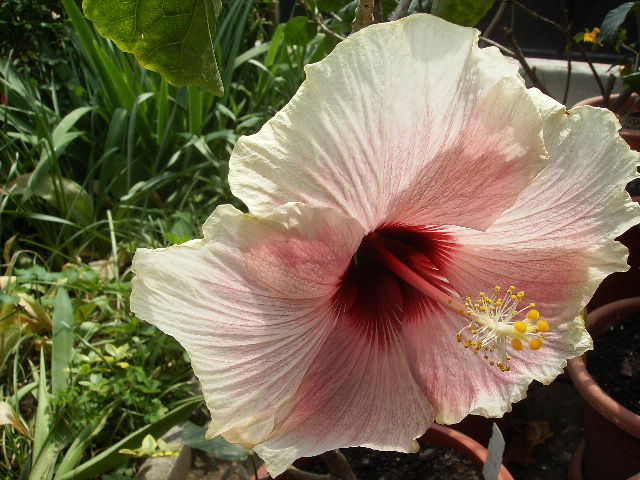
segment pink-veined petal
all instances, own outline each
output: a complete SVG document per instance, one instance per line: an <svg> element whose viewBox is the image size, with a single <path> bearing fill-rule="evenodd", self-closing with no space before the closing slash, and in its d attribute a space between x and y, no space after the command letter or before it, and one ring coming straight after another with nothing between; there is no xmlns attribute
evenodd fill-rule
<svg viewBox="0 0 640 480"><path fill-rule="evenodd" d="M295 393L308 369L335 323L332 299L341 278L364 233L355 220L342 217L332 210L290 203L277 209L268 218L259 218L243 213L228 205L218 207L202 229L206 238L159 250L138 249L133 264L134 278L131 308L137 315L178 340L190 355L194 371L200 380L205 398L212 415L211 435L224 434L233 442L257 444L274 429L274 412Z"/></svg>
<svg viewBox="0 0 640 480"><path fill-rule="evenodd" d="M476 30L457 26L423 13L395 22L373 25L342 41L325 60L306 67L307 78L292 100L255 135L240 138L231 157L229 180L234 194L245 202L253 214L264 215L280 204L293 200L317 206L329 206L357 219L368 232L390 220L408 225L453 224L484 230L506 208L511 205L522 188L529 183L546 162L539 113L517 73L517 67L492 48L478 49Z"/></svg>
<svg viewBox="0 0 640 480"><path fill-rule="evenodd" d="M495 285L516 285L526 291L528 297L539 304L542 315L561 320L571 319L582 309L604 277L615 271L626 270L627 248L613 239L640 221L640 209L624 190L625 185L637 176L636 169L640 155L632 150L616 132L620 128L617 120L609 111L592 107L580 107L568 112L561 108L545 120L544 137L552 161L521 194L514 205L502 214L486 232L452 227L451 232L459 243L445 274L461 295L475 295L474 290L490 289Z"/></svg>
<svg viewBox="0 0 640 480"><path fill-rule="evenodd" d="M523 290L552 327L541 350L512 351L511 371L503 372L487 365L485 360L456 344L455 335L466 323L464 319L446 316L437 332L421 335L413 323L407 329L406 337L412 346L415 367L429 397L437 410L437 420L448 423L456 422L469 412L498 417L509 408L510 403L522 398L531 379L549 383L562 371L567 359L582 353L592 346L582 321L576 317L605 276L615 271L626 269L626 248L613 239L640 220L640 209L630 199L624 190L626 183L636 176L638 157L617 134L619 124L611 112L591 107L581 107L568 112L561 105L548 103L541 111L544 118L544 139L552 161L521 194L514 205L506 210L486 232L456 227L447 228L455 240L455 247L448 252L450 258L441 271L460 295L476 297L480 291L491 291L493 287L514 285ZM445 351L452 353L446 355L447 368L439 373L427 374L430 363Z"/></svg>
<svg viewBox="0 0 640 480"><path fill-rule="evenodd" d="M375 334L363 332L358 324L342 318L338 322L302 382L299 391L281 411L286 419L265 442L255 447L255 451L264 459L272 476L278 475L300 456L312 456L339 447L364 446L377 449L410 452L418 451L415 439L424 433L433 421L433 409L413 378L407 363L403 339L397 334L388 334L386 343L379 343Z"/></svg>
<svg viewBox="0 0 640 480"><path fill-rule="evenodd" d="M430 310L426 316L406 321L403 332L407 346L408 358L414 375L435 410L437 423L450 424L460 422L468 413L490 417L500 417L506 412L511 410L511 405L525 397L528 386L535 379L548 383L560 373L566 364L566 360L591 348L591 340L585 329L582 318L578 317L560 326L553 332L545 336L544 348L538 351L526 350L511 352L510 371L504 372L488 363L481 355L476 355L456 340L456 333L466 325L460 317L445 311Z"/></svg>

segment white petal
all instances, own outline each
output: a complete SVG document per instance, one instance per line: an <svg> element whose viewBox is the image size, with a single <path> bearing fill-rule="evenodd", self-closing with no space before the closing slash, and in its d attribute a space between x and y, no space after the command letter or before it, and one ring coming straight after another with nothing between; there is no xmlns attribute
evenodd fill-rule
<svg viewBox="0 0 640 480"><path fill-rule="evenodd" d="M489 291L496 285L504 287L514 285L523 290L552 328L540 350L512 351L511 371L506 373L493 369L494 379L486 378L484 367L458 372L453 366L464 360L460 351L453 351L449 373L469 389L468 393L456 395L443 378L427 378L425 389L438 411L438 421L455 422L466 413L499 416L524 395L526 387L533 379L548 384L563 368L567 359L579 355L592 346L581 319L575 317L586 304L603 278L614 271L625 270L626 248L613 239L640 220L640 209L623 189L634 176L639 154L631 150L617 134L619 123L609 111L590 107L581 107L568 112L547 102L544 135L551 162L521 194L515 204L501 215L486 232L450 226L454 239L449 261L442 266L443 273L461 295L476 297L480 291ZM434 348L417 334L409 333L407 338L414 339L415 359L425 370L434 356L428 353ZM466 325L460 319L447 336L451 345L455 332ZM439 391L446 394L438 401L432 399Z"/></svg>
<svg viewBox="0 0 640 480"><path fill-rule="evenodd" d="M229 205L218 207L204 227L205 239L154 251L139 248L133 262L134 278L131 308L137 315L178 340L191 356L194 371L200 380L212 418L211 434L226 433L231 441L256 444L274 429L274 411L294 393L335 322L331 298L364 233L354 220L341 217L333 211L296 204L290 204L279 208L265 220L243 214Z"/></svg>
<svg viewBox="0 0 640 480"><path fill-rule="evenodd" d="M281 413L287 420L263 443L254 449L265 461L273 478L283 471L296 459L302 456L313 456L335 448L361 446L384 450L417 452L415 440L425 432L433 420L433 410L411 374L406 358L402 339L389 336L386 343L379 343L346 319L340 319L306 376L295 396Z"/></svg>
<svg viewBox="0 0 640 480"><path fill-rule="evenodd" d="M478 49L476 30L455 26L430 15L415 15L399 21L370 26L345 40L323 61L306 67L308 77L292 100L255 135L240 138L231 157L229 180L234 194L243 200L254 214L264 215L276 206L292 200L318 206L329 206L359 220L367 232L386 222L414 224L455 224L484 230L513 201L521 189L528 184L547 161L541 137L541 119L512 62L503 58L494 48Z"/></svg>

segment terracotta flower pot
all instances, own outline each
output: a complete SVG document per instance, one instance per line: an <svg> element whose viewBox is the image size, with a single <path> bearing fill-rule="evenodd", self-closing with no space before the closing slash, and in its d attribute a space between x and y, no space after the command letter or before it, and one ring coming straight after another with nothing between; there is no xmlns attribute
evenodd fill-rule
<svg viewBox="0 0 640 480"><path fill-rule="evenodd" d="M476 441L464 434L449 427L434 424L425 434L421 439L439 446L451 448L456 450L466 456L482 469L487 458L488 452L486 448ZM499 480L514 480L512 476L505 466L502 464L499 476Z"/></svg>
<svg viewBox="0 0 640 480"><path fill-rule="evenodd" d="M483 467L487 457L487 449L476 441L460 432L448 427L434 424L423 436L420 440L442 447L451 448L456 450L464 455L481 468ZM501 480L515 480L504 465L502 465L498 479ZM268 478L268 473L263 465L258 472L259 480L266 480ZM288 480L286 473L277 477L277 480ZM304 469L304 464L299 466ZM252 476L252 480L256 478Z"/></svg>
<svg viewBox="0 0 640 480"><path fill-rule="evenodd" d="M605 392L587 370L584 355L568 361L568 370L575 385L586 402L585 417L585 442L576 450L570 471L572 480L584 479L589 480L625 480L640 472L640 416L624 407ZM635 313L640 313L640 296L617 301L594 310L588 317L589 330L594 338L605 333L609 327L617 325Z"/></svg>
<svg viewBox="0 0 640 480"><path fill-rule="evenodd" d="M610 275L603 281L594 294L587 307L590 311L619 299L627 298L640 295L640 254L640 226L636 225L616 239L625 245L629 250L628 264L631 266L627 272L617 272ZM619 133L633 150L640 151L640 110L640 102L637 102L638 96L634 94L619 111L623 114L633 107L637 112L633 117L639 129L622 128ZM575 106L587 105L602 107L604 99L600 96L588 98L578 102ZM632 182L627 185L627 190L635 201L640 203L640 197L638 193L632 190ZM619 95L615 94L610 97L612 102L615 102Z"/></svg>

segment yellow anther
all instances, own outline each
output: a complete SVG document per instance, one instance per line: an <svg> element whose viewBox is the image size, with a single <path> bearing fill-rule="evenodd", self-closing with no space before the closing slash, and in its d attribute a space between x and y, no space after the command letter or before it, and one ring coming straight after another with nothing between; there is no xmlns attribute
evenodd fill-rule
<svg viewBox="0 0 640 480"><path fill-rule="evenodd" d="M515 330L521 333L525 333L527 329L527 326L525 322L521 321L518 321L514 323L513 326Z"/></svg>
<svg viewBox="0 0 640 480"><path fill-rule="evenodd" d="M540 314L538 310L532 309L527 312L527 318L532 321L537 321L540 316Z"/></svg>
<svg viewBox="0 0 640 480"><path fill-rule="evenodd" d="M528 304L530 305L529 306L532 308L533 308L537 305L533 302L532 302Z"/></svg>
<svg viewBox="0 0 640 480"><path fill-rule="evenodd" d="M478 309L482 312L486 312L487 311L487 307L486 306L482 306Z"/></svg>
<svg viewBox="0 0 640 480"><path fill-rule="evenodd" d="M543 320L539 320L537 324L538 330L542 332L548 332L549 330L549 325L547 321Z"/></svg>
<svg viewBox="0 0 640 480"><path fill-rule="evenodd" d="M509 285L508 291L511 292L515 290L516 288L515 286L511 285L510 287Z"/></svg>
<svg viewBox="0 0 640 480"><path fill-rule="evenodd" d="M479 296L482 298L484 298L486 295L486 293L484 292L480 292Z"/></svg>
<svg viewBox="0 0 640 480"><path fill-rule="evenodd" d="M515 350L521 350L523 349L523 345L521 340L518 338L513 338L511 342L512 345Z"/></svg>
<svg viewBox="0 0 640 480"><path fill-rule="evenodd" d="M464 315L465 314L465 310L461 309L457 312L461 315Z"/></svg>
<svg viewBox="0 0 640 480"><path fill-rule="evenodd" d="M535 338L529 342L529 345L532 350L537 350L541 348L543 343L543 340L539 338Z"/></svg>
<svg viewBox="0 0 640 480"><path fill-rule="evenodd" d="M510 298L516 300L517 298L517 296L513 294L509 297L512 297Z"/></svg>
<svg viewBox="0 0 640 480"><path fill-rule="evenodd" d="M525 292L523 291L519 291L517 294L518 299L521 299L525 297Z"/></svg>
<svg viewBox="0 0 640 480"><path fill-rule="evenodd" d="M503 302L502 299L498 299L495 303L496 306L502 306Z"/></svg>
<svg viewBox="0 0 640 480"><path fill-rule="evenodd" d="M458 342L462 342L462 335L459 333L457 333L456 336L456 338Z"/></svg>

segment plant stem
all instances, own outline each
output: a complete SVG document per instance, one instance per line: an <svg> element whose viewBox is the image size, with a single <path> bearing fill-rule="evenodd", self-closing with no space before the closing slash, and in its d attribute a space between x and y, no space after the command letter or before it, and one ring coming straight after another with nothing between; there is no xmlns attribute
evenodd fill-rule
<svg viewBox="0 0 640 480"><path fill-rule="evenodd" d="M490 23L483 33L483 38L488 39L495 29L509 6L511 0L503 0L499 7L492 19Z"/></svg>
<svg viewBox="0 0 640 480"><path fill-rule="evenodd" d="M399 0L397 5L392 14L390 18L390 21L397 20L406 16L408 12L412 0Z"/></svg>
<svg viewBox="0 0 640 480"><path fill-rule="evenodd" d="M321 457L328 467L331 474L333 474L342 480L357 480L357 478L344 454L338 449L329 451L322 454Z"/></svg>
<svg viewBox="0 0 640 480"><path fill-rule="evenodd" d="M486 36L480 36L479 39L488 44L496 47L502 51L503 53L507 55L515 58L516 57L516 53L508 48L493 40L485 37Z"/></svg>
<svg viewBox="0 0 640 480"><path fill-rule="evenodd" d="M517 0L511 0L514 4L533 17L550 25L567 37L568 39L572 39L570 31L554 21L541 15L528 7L522 4ZM592 73L603 98L605 107L608 103L608 96L600 77L596 70L588 53L580 43L576 42L575 44L588 65Z"/></svg>
<svg viewBox="0 0 640 480"><path fill-rule="evenodd" d="M289 467L286 471L286 475L293 480L340 480L332 474L317 474L301 470L295 467Z"/></svg>
<svg viewBox="0 0 640 480"><path fill-rule="evenodd" d="M360 0L356 9L355 13L355 17L352 23L352 34L374 23L374 6L375 0Z"/></svg>
<svg viewBox="0 0 640 480"><path fill-rule="evenodd" d="M519 62L524 70L526 75L528 76L536 88L537 87L543 94L549 95L548 91L544 85L540 80L535 72L528 63L515 37L511 28L505 28L505 34L512 45L514 49L515 57Z"/></svg>

